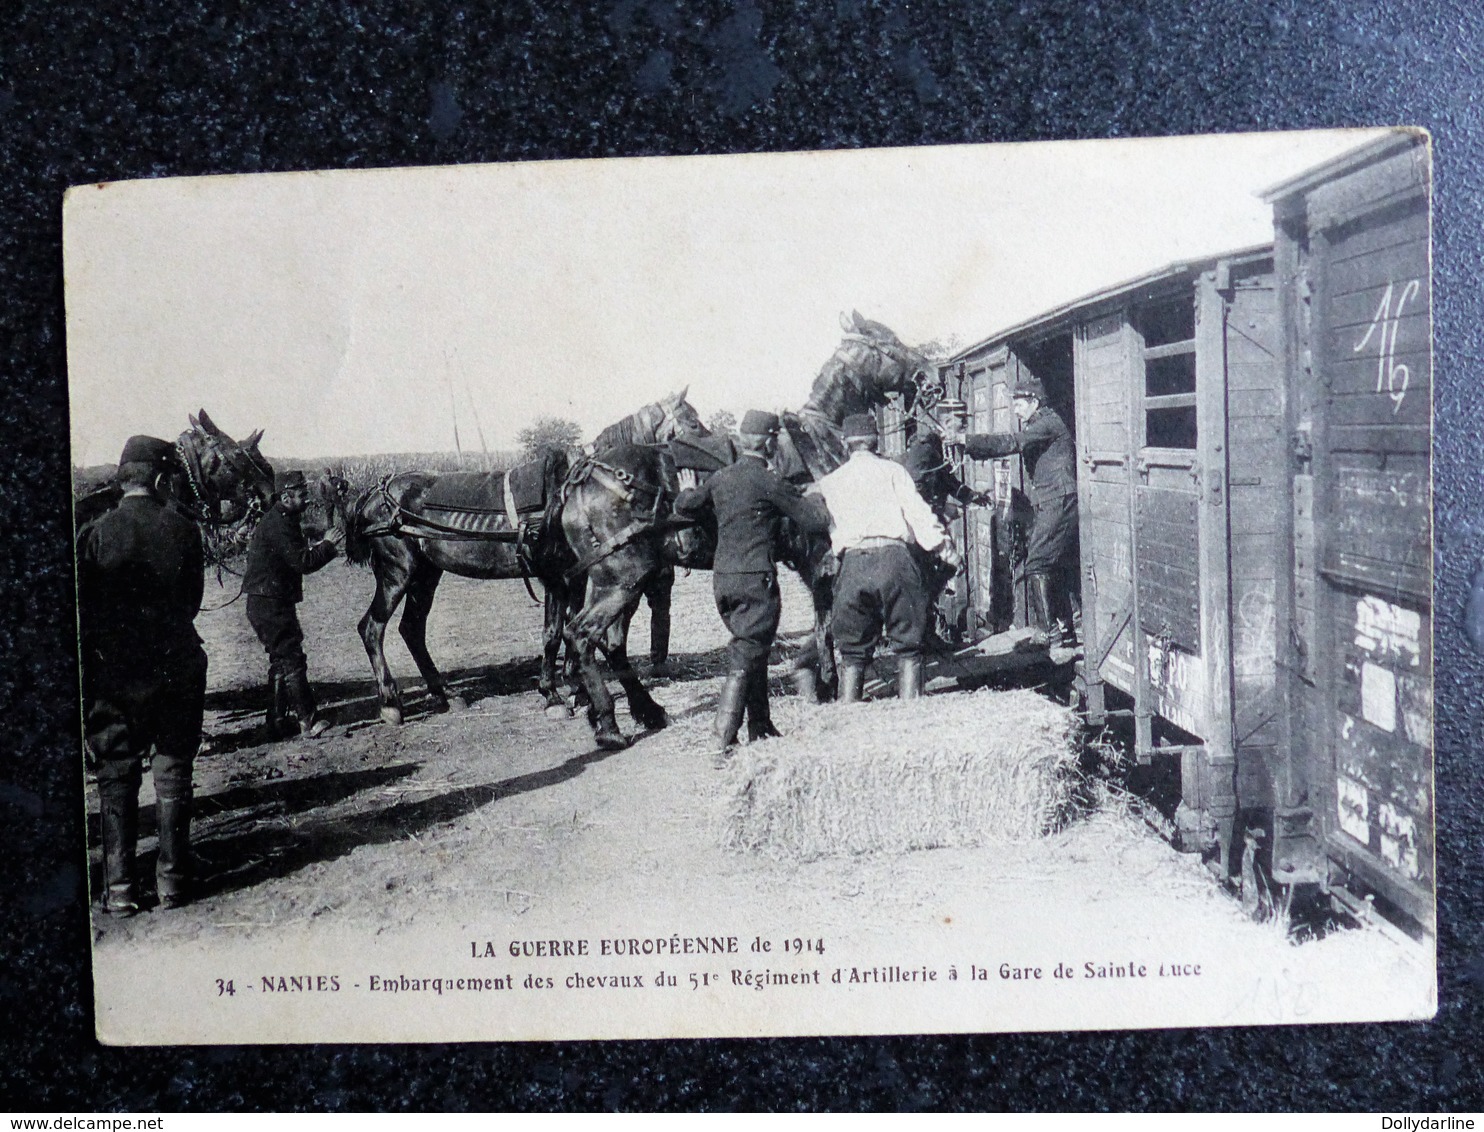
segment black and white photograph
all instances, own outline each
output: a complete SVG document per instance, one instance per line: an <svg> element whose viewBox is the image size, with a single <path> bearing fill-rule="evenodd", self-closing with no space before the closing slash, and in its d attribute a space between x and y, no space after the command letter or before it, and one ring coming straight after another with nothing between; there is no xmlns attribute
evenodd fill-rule
<svg viewBox="0 0 1484 1132"><path fill-rule="evenodd" d="M1402 128L259 174L78 184L63 203L66 325L87 816L96 1032L105 1045L723 1037L1049 1031L1431 1019L1437 1010L1433 760L1431 138Z"/></svg>

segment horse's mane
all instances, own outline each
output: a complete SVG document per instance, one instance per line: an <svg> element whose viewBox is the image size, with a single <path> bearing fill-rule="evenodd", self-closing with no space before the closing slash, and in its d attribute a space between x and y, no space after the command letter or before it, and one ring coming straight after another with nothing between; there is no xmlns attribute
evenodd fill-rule
<svg viewBox="0 0 1484 1132"><path fill-rule="evenodd" d="M601 431L592 443L592 451L602 451L622 445L648 445L656 442L656 430L664 415L657 401L644 406L635 412Z"/></svg>

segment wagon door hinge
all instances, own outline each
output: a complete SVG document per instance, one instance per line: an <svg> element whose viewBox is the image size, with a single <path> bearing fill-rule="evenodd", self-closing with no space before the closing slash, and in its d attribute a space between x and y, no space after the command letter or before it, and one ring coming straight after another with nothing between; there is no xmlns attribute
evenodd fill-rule
<svg viewBox="0 0 1484 1132"><path fill-rule="evenodd" d="M1206 488L1204 471L1201 465L1197 463L1190 466L1189 474L1196 499L1201 503L1206 502ZM1220 502L1220 492L1219 485L1213 484L1213 497L1215 502Z"/></svg>
<svg viewBox="0 0 1484 1132"><path fill-rule="evenodd" d="M1292 439L1292 450L1296 474L1305 475L1310 474L1313 456L1312 442L1309 434L1305 429L1294 432Z"/></svg>

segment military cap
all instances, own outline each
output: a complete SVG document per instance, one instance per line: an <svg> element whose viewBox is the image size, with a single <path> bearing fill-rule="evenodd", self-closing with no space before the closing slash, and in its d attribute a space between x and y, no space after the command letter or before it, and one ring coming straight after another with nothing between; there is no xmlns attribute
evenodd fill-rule
<svg viewBox="0 0 1484 1132"><path fill-rule="evenodd" d="M1022 375L1017 381L1012 396L1016 398L1035 398L1045 402L1045 394L1043 386L1040 380L1032 375Z"/></svg>
<svg viewBox="0 0 1484 1132"><path fill-rule="evenodd" d="M846 440L853 439L879 438L879 432L875 416L869 413L849 414L845 419L843 425L843 433Z"/></svg>
<svg viewBox="0 0 1484 1132"><path fill-rule="evenodd" d="M300 470L288 470L275 475L275 492L280 493L293 489L305 488L307 485L304 473Z"/></svg>
<svg viewBox="0 0 1484 1132"><path fill-rule="evenodd" d="M120 457L120 464L135 463L143 463L158 467L165 467L175 464L178 458L173 443L150 436L136 435L127 440Z"/></svg>
<svg viewBox="0 0 1484 1132"><path fill-rule="evenodd" d="M738 431L742 434L760 436L776 435L780 428L780 421L778 416L773 413L759 410L748 410L744 415Z"/></svg>

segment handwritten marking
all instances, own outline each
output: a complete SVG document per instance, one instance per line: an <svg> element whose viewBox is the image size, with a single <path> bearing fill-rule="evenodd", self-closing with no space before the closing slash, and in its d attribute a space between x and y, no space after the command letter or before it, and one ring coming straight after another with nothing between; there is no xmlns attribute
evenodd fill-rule
<svg viewBox="0 0 1484 1132"><path fill-rule="evenodd" d="M1363 337L1353 348L1353 352L1360 352L1365 348L1379 328L1377 381L1376 390L1378 394L1385 392L1393 402L1393 414L1398 414L1407 393L1410 380L1410 367L1395 362L1396 341L1404 306L1420 291L1420 281L1415 279L1404 284L1394 314L1390 308L1395 290L1395 281L1388 282L1378 307Z"/></svg>

